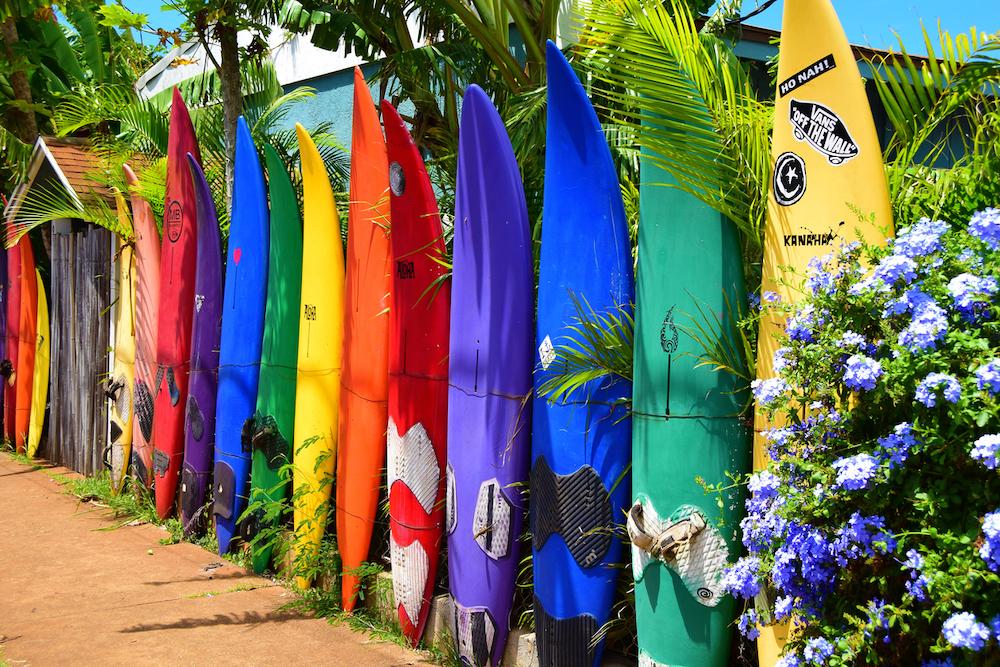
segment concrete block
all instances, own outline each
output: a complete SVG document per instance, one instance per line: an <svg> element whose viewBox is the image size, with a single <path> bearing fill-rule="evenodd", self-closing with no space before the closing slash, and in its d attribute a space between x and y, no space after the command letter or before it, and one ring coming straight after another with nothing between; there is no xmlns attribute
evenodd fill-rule
<svg viewBox="0 0 1000 667"><path fill-rule="evenodd" d="M398 628L398 618L396 613L392 583L392 577L390 572L382 572L370 579L362 605L367 609L375 614L379 620Z"/></svg>
<svg viewBox="0 0 1000 667"><path fill-rule="evenodd" d="M448 647L453 645L452 633L453 621L453 604L449 594L436 595L432 600L430 612L423 639L426 644L444 650Z"/></svg>
<svg viewBox="0 0 1000 667"><path fill-rule="evenodd" d="M504 665L510 667L538 667L538 663L535 633L520 629L513 629L510 633L504 655Z"/></svg>

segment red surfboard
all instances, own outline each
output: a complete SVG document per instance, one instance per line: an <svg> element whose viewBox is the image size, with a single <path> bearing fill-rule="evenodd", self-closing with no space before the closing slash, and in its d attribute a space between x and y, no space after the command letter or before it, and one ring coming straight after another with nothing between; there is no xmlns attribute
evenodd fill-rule
<svg viewBox="0 0 1000 667"><path fill-rule="evenodd" d="M390 543L394 592L401 629L414 646L419 642L426 623L434 587L443 534L446 457L450 288L442 262L446 249L437 203L422 159L406 127L392 104L381 102L388 154L391 218L391 284L387 458L391 530Z"/></svg>
<svg viewBox="0 0 1000 667"><path fill-rule="evenodd" d="M195 274L197 260L195 194L186 156L190 152L200 163L201 159L193 125L181 95L175 87L170 112L163 233L160 262L160 297L156 357L157 369L154 384L153 468L157 511L160 518L165 518L172 512L183 456L184 414L188 388Z"/></svg>
<svg viewBox="0 0 1000 667"><path fill-rule="evenodd" d="M20 244L27 241L25 236L17 244L8 249L7 278L6 324L5 339L5 359L10 363L12 368L18 364L18 342L20 330L20 298L21 248ZM4 437L13 446L15 439L16 405L16 375L5 378L4 391Z"/></svg>
<svg viewBox="0 0 1000 667"><path fill-rule="evenodd" d="M38 291L34 254L28 235L24 234L18 244L20 248L20 324L18 338L18 356L14 364L15 372L16 409L15 422L15 437L17 452L25 452L32 404L32 392L37 335Z"/></svg>

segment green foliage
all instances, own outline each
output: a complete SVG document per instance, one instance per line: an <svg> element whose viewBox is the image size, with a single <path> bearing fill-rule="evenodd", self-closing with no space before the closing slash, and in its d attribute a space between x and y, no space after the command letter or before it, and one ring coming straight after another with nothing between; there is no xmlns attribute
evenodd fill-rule
<svg viewBox="0 0 1000 667"><path fill-rule="evenodd" d="M904 44L899 43L899 52L873 60L871 64L877 73L874 82L894 132L885 151L893 209L897 219L912 220L922 217L966 220L973 212L1000 202L1000 100L997 95L1000 78L1000 40L972 29L966 34L952 35L941 29L935 38L924 29L924 45L929 58L916 58L908 54Z"/></svg>
<svg viewBox="0 0 1000 667"><path fill-rule="evenodd" d="M761 244L770 162L769 135L772 107L759 102L746 72L726 43L711 35L699 33L692 14L680 0L662 3L639 0L599 0L588 5L583 18L580 50L589 75L607 85L603 91L609 116L631 132L639 146L649 152L651 162L663 168L683 189L731 219L754 249Z"/></svg>
<svg viewBox="0 0 1000 667"><path fill-rule="evenodd" d="M809 275L810 292L794 312L795 322L780 353L779 378L756 384L758 405L779 426L766 433L771 464L750 479L749 515L741 527L751 555L740 562L744 572L735 588L749 599L761 585L757 613L799 623L786 652L799 655L825 638L835 653L826 664L914 664L947 657L959 664L995 664L1000 657L1000 641L987 628L1000 611L1000 562L991 561L1000 548L1000 536L987 525L1000 500L1000 442L990 443L1000 427L1000 285L1000 212L991 209L973 221L924 222L901 228L894 243L885 248L854 243L815 263ZM984 623L982 649L962 649L963 638L947 633L946 621L964 611Z"/></svg>
<svg viewBox="0 0 1000 667"><path fill-rule="evenodd" d="M539 389L541 395L553 402L563 402L591 383L601 383L619 379L632 382L632 354L634 339L634 320L632 304L623 305L606 312L596 312L586 300L570 292L570 297L577 315L566 327L570 333L553 342L555 349L555 358L552 371Z"/></svg>

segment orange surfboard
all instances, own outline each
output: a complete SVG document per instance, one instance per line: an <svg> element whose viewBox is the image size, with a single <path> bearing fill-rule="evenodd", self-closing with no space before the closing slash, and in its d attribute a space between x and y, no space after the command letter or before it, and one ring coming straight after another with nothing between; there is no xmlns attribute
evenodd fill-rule
<svg viewBox="0 0 1000 667"><path fill-rule="evenodd" d="M373 531L385 454L388 387L388 301L390 275L388 168L385 142L369 89L360 70L355 68L349 218L346 265L345 307L337 469L336 512L338 544L343 566L342 603L346 612L354 609L359 581L354 572L366 560Z"/></svg>
<svg viewBox="0 0 1000 667"><path fill-rule="evenodd" d="M38 285L36 276L34 255L27 233L18 243L21 249L20 295L20 325L18 337L18 355L15 370L16 413L15 422L16 447L19 452L25 451L32 403L32 393L37 334Z"/></svg>

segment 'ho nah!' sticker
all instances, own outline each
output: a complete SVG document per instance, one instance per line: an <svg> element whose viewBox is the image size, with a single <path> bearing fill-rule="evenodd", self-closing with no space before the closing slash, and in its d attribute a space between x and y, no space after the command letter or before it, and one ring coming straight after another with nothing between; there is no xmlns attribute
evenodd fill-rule
<svg viewBox="0 0 1000 667"><path fill-rule="evenodd" d="M831 164L839 165L859 155L859 149L844 123L830 108L818 103L791 99L789 117L792 124L794 137L799 141L805 141L817 151L826 157Z"/></svg>

